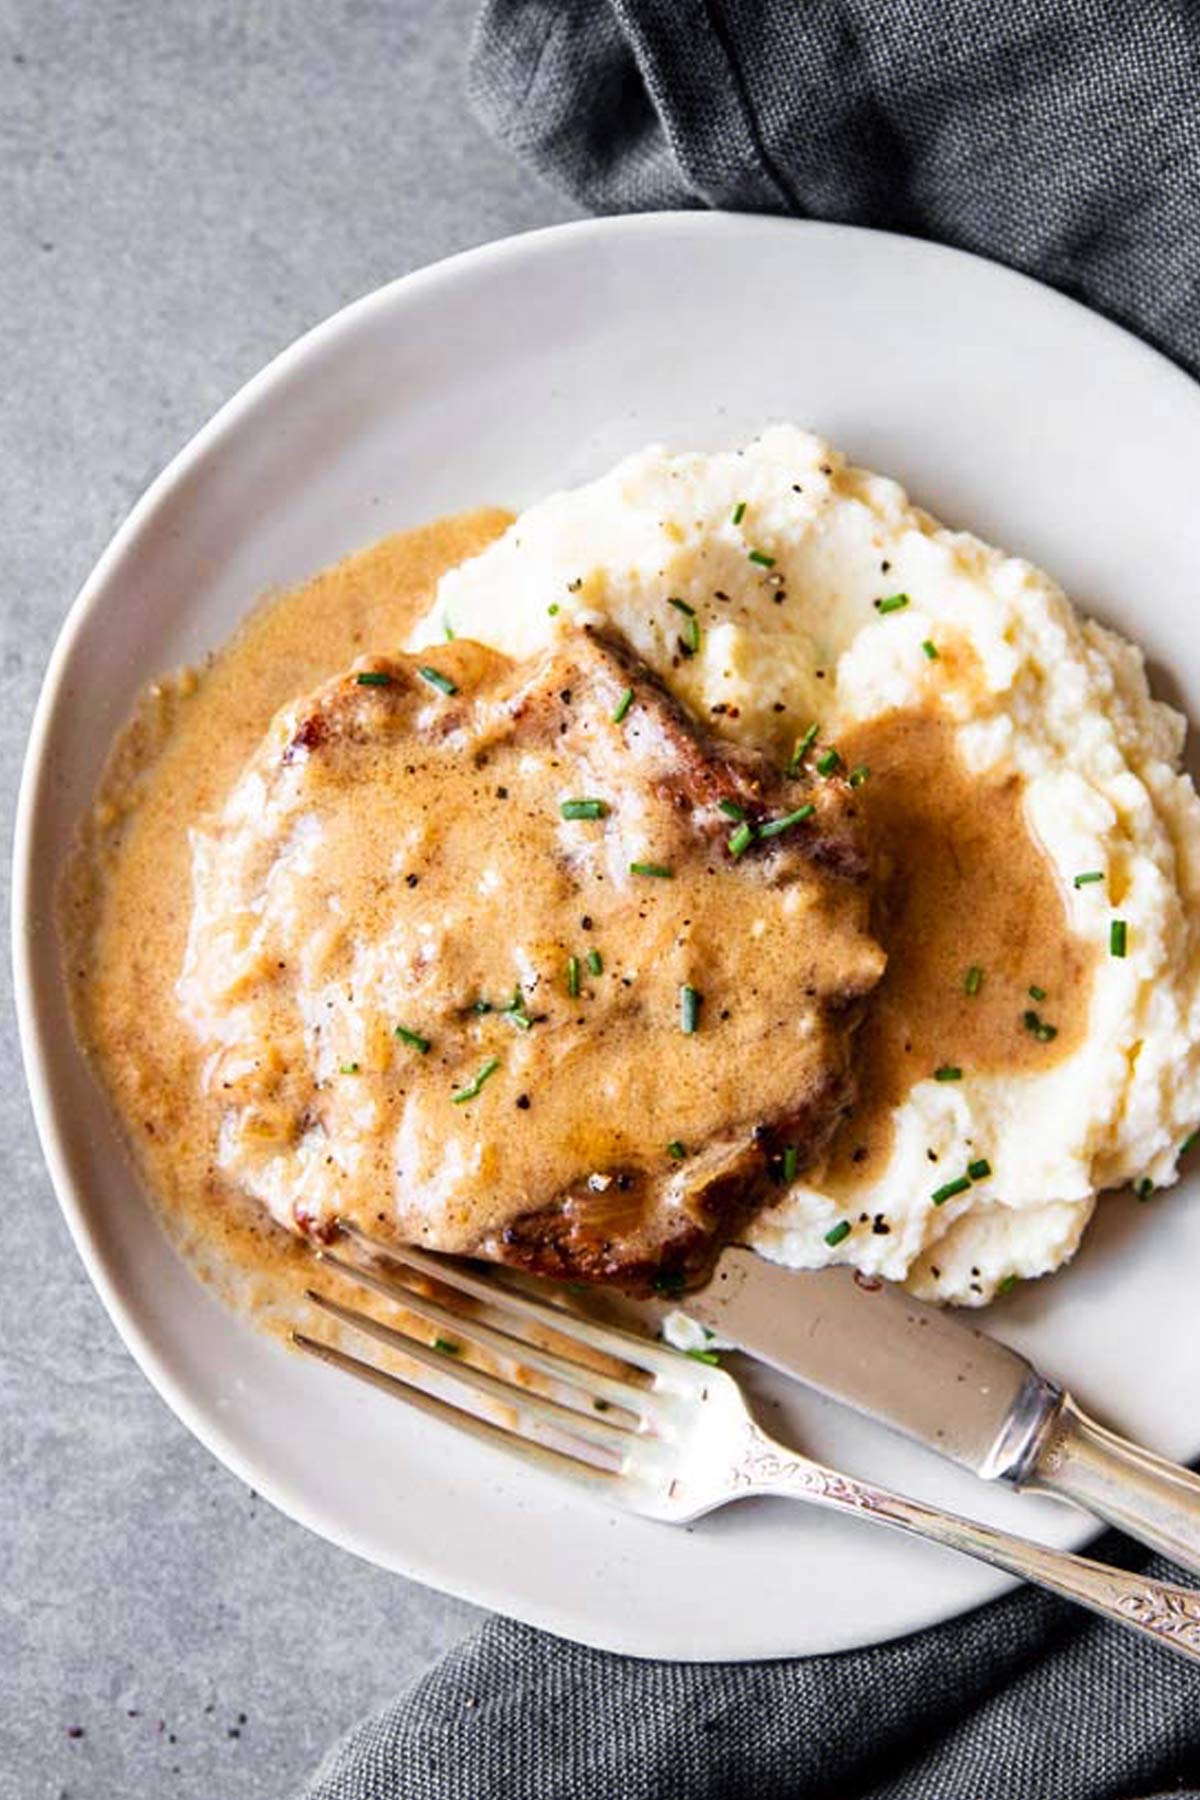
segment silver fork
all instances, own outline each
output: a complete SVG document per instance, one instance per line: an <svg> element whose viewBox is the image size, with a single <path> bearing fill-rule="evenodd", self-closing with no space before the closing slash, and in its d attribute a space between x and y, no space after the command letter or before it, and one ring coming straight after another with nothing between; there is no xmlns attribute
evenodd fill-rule
<svg viewBox="0 0 1200 1800"><path fill-rule="evenodd" d="M1042 1546L834 1471L769 1438L756 1422L730 1373L635 1333L582 1318L474 1267L409 1248L382 1246L349 1224L341 1233L356 1253L353 1260L324 1249L318 1257L336 1275L400 1307L402 1316L391 1324L311 1288L307 1297L321 1312L403 1356L403 1370L386 1369L298 1330L291 1339L301 1350L621 1509L668 1523L687 1523L731 1501L754 1495L786 1496L872 1520L966 1553L1041 1586L1200 1662L1200 1593ZM449 1383L458 1397L452 1402L436 1391ZM414 1333L424 1328L435 1333L432 1344Z"/></svg>

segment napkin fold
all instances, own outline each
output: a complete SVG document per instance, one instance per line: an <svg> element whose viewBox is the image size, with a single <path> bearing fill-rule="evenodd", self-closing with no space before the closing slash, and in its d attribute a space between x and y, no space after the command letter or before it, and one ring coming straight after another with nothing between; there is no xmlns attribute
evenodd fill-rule
<svg viewBox="0 0 1200 1800"><path fill-rule="evenodd" d="M1122 322L1200 375L1200 7L1192 0L649 0L487 0L477 23L467 79L471 102L496 136L540 174L598 213L706 206L834 220L941 240L1032 274Z"/></svg>
<svg viewBox="0 0 1200 1800"><path fill-rule="evenodd" d="M1197 375L1200 357L1200 0L696 0L486 0L472 45L467 86L476 109L498 138L540 174L596 212L710 206L835 220L943 240L1032 274L1129 326ZM1146 1800L1160 1793L1200 1800L1200 1669L1042 1594L1027 1590L906 1640L841 1655L754 1665L655 1664L585 1649L498 1617L333 1752L303 1800ZM1179 1573L1110 1535L1096 1547L1099 1556L1174 1579Z"/></svg>

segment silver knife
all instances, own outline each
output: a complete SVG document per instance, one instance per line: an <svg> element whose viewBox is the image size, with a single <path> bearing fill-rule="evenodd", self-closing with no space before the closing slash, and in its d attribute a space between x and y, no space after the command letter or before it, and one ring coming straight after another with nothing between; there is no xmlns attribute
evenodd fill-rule
<svg viewBox="0 0 1200 1800"><path fill-rule="evenodd" d="M888 1284L857 1280L848 1268L803 1273L774 1265L748 1250L726 1249L708 1286L680 1300L686 1313L757 1359L917 1440L982 1477L1069 1500L1200 1574L1200 1477L1120 1437L1089 1418L1065 1390L1038 1372L1024 1357L952 1312L923 1304Z"/></svg>

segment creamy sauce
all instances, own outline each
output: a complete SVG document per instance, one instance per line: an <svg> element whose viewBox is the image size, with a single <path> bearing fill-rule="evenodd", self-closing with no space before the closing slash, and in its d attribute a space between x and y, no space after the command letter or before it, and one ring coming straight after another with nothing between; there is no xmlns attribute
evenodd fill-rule
<svg viewBox="0 0 1200 1800"><path fill-rule="evenodd" d="M891 1116L917 1081L943 1069L1021 1075L1045 1069L1078 1047L1087 1029L1093 963L1090 952L1071 931L1053 870L1025 823L1019 775L973 775L954 747L954 725L943 715L930 711L886 714L844 736L838 745L850 766L865 765L871 773L858 792L878 859L876 929L889 960L858 1039L859 1101L838 1136L826 1170L830 1180L868 1173L885 1162L892 1138Z"/></svg>
<svg viewBox="0 0 1200 1800"><path fill-rule="evenodd" d="M174 1235L205 1275L285 1317L292 1315L313 1268L307 1250L218 1172L214 1158L220 1106L204 1091L202 1048L181 1016L175 987L187 945L192 898L190 833L199 819L222 804L279 708L368 652L386 652L403 643L429 605L439 574L487 545L509 522L504 513L482 510L394 537L258 609L234 640L200 673L156 684L113 753L64 890L64 940L78 1027L125 1128L134 1156ZM1023 821L1019 783L971 777L956 758L950 725L923 713L876 721L840 745L848 764L868 763L873 773L858 799L880 842L884 877L878 929L892 959L860 1040L861 1100L835 1148L834 1169L873 1163L887 1151L890 1112L917 1077L944 1065L1025 1072L1051 1064L1077 1043L1085 1027L1091 968L1070 933L1052 874ZM1022 1021L1033 1007L1058 1035L1038 1038ZM966 970L976 964L984 973L978 993L965 993ZM1046 990L1044 1003L1027 998L1030 984ZM646 892L651 911L664 902L653 886Z"/></svg>
<svg viewBox="0 0 1200 1800"><path fill-rule="evenodd" d="M263 1305L292 1306L313 1272L308 1252L218 1174L213 1163L216 1122L212 1103L203 1099L200 1047L179 1013L174 984L184 961L191 903L190 832L202 815L221 803L281 705L344 668L364 651L399 646L428 607L442 571L477 553L505 529L511 515L490 509L474 511L388 538L285 595L267 598L204 670L155 684L115 747L63 889L62 921L67 972L80 1035L121 1119L132 1153L171 1231L205 1276Z"/></svg>

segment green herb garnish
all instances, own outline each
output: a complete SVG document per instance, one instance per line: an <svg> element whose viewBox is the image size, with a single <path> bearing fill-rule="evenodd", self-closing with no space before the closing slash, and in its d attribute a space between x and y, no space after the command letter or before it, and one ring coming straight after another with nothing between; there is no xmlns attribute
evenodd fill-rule
<svg viewBox="0 0 1200 1800"><path fill-rule="evenodd" d="M687 1153L685 1145L679 1140L673 1140L666 1146L668 1155L675 1160L685 1160Z"/></svg>
<svg viewBox="0 0 1200 1800"><path fill-rule="evenodd" d="M797 742L788 765L788 772L791 773L798 769L817 738L819 731L819 725L815 720L808 727L803 735Z"/></svg>
<svg viewBox="0 0 1200 1800"><path fill-rule="evenodd" d="M933 1190L931 1197L932 1203L936 1206L940 1206L950 1199L969 1190L972 1184L970 1177L965 1174Z"/></svg>
<svg viewBox="0 0 1200 1800"><path fill-rule="evenodd" d="M1058 1036L1058 1028L1042 1020L1037 1012L1032 1010L1026 1010L1023 1015L1023 1023L1039 1042L1046 1043L1053 1041Z"/></svg>
<svg viewBox="0 0 1200 1800"><path fill-rule="evenodd" d="M1109 942L1110 954L1115 958L1121 959L1125 957L1127 952L1128 932L1127 922L1122 919L1115 919L1111 922Z"/></svg>
<svg viewBox="0 0 1200 1800"><path fill-rule="evenodd" d="M720 1367L719 1357L716 1353L705 1349L694 1348L686 1350L685 1354L693 1360L711 1366Z"/></svg>
<svg viewBox="0 0 1200 1800"><path fill-rule="evenodd" d="M824 1234L824 1242L831 1247L836 1247L850 1235L851 1227L847 1221L843 1220L838 1222Z"/></svg>
<svg viewBox="0 0 1200 1800"><path fill-rule="evenodd" d="M736 821L742 821L746 818L745 810L735 802L726 798L722 798L717 803L719 809L728 817Z"/></svg>
<svg viewBox="0 0 1200 1800"><path fill-rule="evenodd" d="M964 989L966 994L971 997L977 996L982 986L984 975L983 969L977 965L971 965L967 970L964 983Z"/></svg>
<svg viewBox="0 0 1200 1800"><path fill-rule="evenodd" d="M586 959L589 971L594 976L598 976L602 973L603 967L602 957L599 951L594 948L588 951Z"/></svg>
<svg viewBox="0 0 1200 1800"><path fill-rule="evenodd" d="M462 1104L478 1096L486 1082L500 1066L500 1058L492 1057L485 1062L470 1083L460 1089L453 1092L451 1096L453 1104Z"/></svg>
<svg viewBox="0 0 1200 1800"><path fill-rule="evenodd" d="M874 605L879 614L886 615L906 608L910 603L909 596L905 593L898 593L887 597L875 600Z"/></svg>
<svg viewBox="0 0 1200 1800"><path fill-rule="evenodd" d="M931 661L935 660L939 660L939 652L936 646L932 640L927 639L922 642L921 648L926 658Z"/></svg>
<svg viewBox="0 0 1200 1800"><path fill-rule="evenodd" d="M360 1072L360 1064L356 1061L342 1064L339 1069L339 1073L346 1075L354 1075Z"/></svg>
<svg viewBox="0 0 1200 1800"><path fill-rule="evenodd" d="M776 558L756 549L749 552L748 561L764 568L773 568Z"/></svg>
<svg viewBox="0 0 1200 1800"><path fill-rule="evenodd" d="M434 1340L432 1348L436 1351L448 1355L458 1355L460 1351L460 1345L438 1335Z"/></svg>
<svg viewBox="0 0 1200 1800"><path fill-rule="evenodd" d="M755 834L754 828L749 822L742 822L727 840L727 847L731 855L736 859L742 855L753 841Z"/></svg>
<svg viewBox="0 0 1200 1800"><path fill-rule="evenodd" d="M1104 882L1105 878L1104 871L1093 870L1076 874L1073 879L1073 884L1076 890L1088 885Z"/></svg>
<svg viewBox="0 0 1200 1800"><path fill-rule="evenodd" d="M429 665L421 665L418 670L419 676L447 696L452 696L458 693L458 688L452 679L437 669Z"/></svg>
<svg viewBox="0 0 1200 1800"><path fill-rule="evenodd" d="M673 872L669 867L660 864L645 862L630 862L629 867L630 873L660 879L673 879Z"/></svg>
<svg viewBox="0 0 1200 1800"><path fill-rule="evenodd" d="M962 1079L963 1071L960 1066L952 1065L940 1065L934 1072L934 1080L941 1082L955 1082Z"/></svg>
<svg viewBox="0 0 1200 1800"><path fill-rule="evenodd" d="M578 997L580 990L580 962L578 956L570 955L567 960L567 989L569 996L573 998Z"/></svg>
<svg viewBox="0 0 1200 1800"><path fill-rule="evenodd" d="M560 812L563 820L597 820L605 818L608 814L608 805L604 800L596 798L580 798L563 801L560 806Z"/></svg>
<svg viewBox="0 0 1200 1800"><path fill-rule="evenodd" d="M1040 987L1032 984L1027 991L1030 998L1040 1003L1047 998L1046 991Z"/></svg>
<svg viewBox="0 0 1200 1800"><path fill-rule="evenodd" d="M831 747L817 760L815 765L817 773L824 777L830 777L841 765L841 758L837 750Z"/></svg>
<svg viewBox="0 0 1200 1800"><path fill-rule="evenodd" d="M395 1027L394 1034L397 1038L418 1051L422 1055L427 1054L431 1047L431 1041L421 1034L403 1026L399 1025Z"/></svg>
<svg viewBox="0 0 1200 1800"><path fill-rule="evenodd" d="M759 827L759 835L763 838L771 838L812 817L816 809L814 803L807 803L794 811L778 819L765 823Z"/></svg>
<svg viewBox="0 0 1200 1800"><path fill-rule="evenodd" d="M393 676L385 671L368 670L357 673L355 677L356 684L367 687L384 687L392 685Z"/></svg>
<svg viewBox="0 0 1200 1800"><path fill-rule="evenodd" d="M1148 1177L1143 1177L1136 1182L1134 1190L1139 1201L1144 1201L1150 1197L1155 1190L1153 1181Z"/></svg>
<svg viewBox="0 0 1200 1800"><path fill-rule="evenodd" d="M630 710L634 697L634 692L632 688L625 688L612 715L612 723L621 724Z"/></svg>
<svg viewBox="0 0 1200 1800"><path fill-rule="evenodd" d="M858 765L848 776L849 787L857 789L862 786L869 777L870 771L868 765Z"/></svg>
<svg viewBox="0 0 1200 1800"><path fill-rule="evenodd" d="M679 989L679 1015L681 1031L686 1035L694 1035L698 1028L703 998L700 992L688 983Z"/></svg>
<svg viewBox="0 0 1200 1800"><path fill-rule="evenodd" d="M996 1292L999 1297L1012 1291L1016 1287L1019 1277L1015 1274L1009 1274L998 1283Z"/></svg>
<svg viewBox="0 0 1200 1800"><path fill-rule="evenodd" d="M560 610L560 607L558 603L551 603L547 608L547 612L550 617L557 616Z"/></svg>
<svg viewBox="0 0 1200 1800"><path fill-rule="evenodd" d="M746 501L739 501L735 507L732 516L732 522L735 527L740 526L746 514L747 506Z"/></svg>
<svg viewBox="0 0 1200 1800"><path fill-rule="evenodd" d="M1178 1154L1185 1157L1200 1141L1200 1127L1190 1132L1180 1145Z"/></svg>
<svg viewBox="0 0 1200 1800"><path fill-rule="evenodd" d="M988 1178L992 1172L990 1162L985 1158L980 1158L968 1164L967 1173L972 1182L980 1181Z"/></svg>
<svg viewBox="0 0 1200 1800"><path fill-rule="evenodd" d="M795 1180L798 1167L798 1150L796 1145L788 1145L783 1149L782 1164L782 1174L784 1182L789 1184Z"/></svg>

